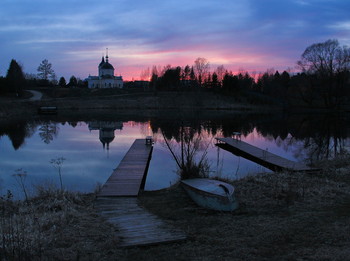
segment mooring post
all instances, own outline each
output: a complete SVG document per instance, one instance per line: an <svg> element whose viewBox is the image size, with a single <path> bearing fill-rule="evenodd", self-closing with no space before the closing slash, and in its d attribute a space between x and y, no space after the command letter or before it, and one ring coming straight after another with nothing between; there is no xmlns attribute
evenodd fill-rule
<svg viewBox="0 0 350 261"><path fill-rule="evenodd" d="M153 141L153 140L152 136L147 136L146 139L146 145L152 145Z"/></svg>

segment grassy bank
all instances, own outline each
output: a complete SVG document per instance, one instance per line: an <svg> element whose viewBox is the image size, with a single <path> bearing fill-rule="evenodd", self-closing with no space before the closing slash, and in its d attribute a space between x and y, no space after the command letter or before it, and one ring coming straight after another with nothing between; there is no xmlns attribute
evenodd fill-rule
<svg viewBox="0 0 350 261"><path fill-rule="evenodd" d="M142 112L147 115L153 115L160 111L168 110L179 111L179 109L185 111L204 111L237 112L271 112L275 108L269 105L254 104L247 100L243 99L238 100L234 97L228 97L211 93L199 93L191 92L187 93L167 92L155 94L151 93L123 93L115 95L97 96L64 97L54 98L46 96L41 101L31 101L22 98L20 99L0 97L0 119L12 118L18 116L29 117L33 117L37 116L37 109L41 106L57 106L59 115L85 115L98 112L119 113Z"/></svg>
<svg viewBox="0 0 350 261"><path fill-rule="evenodd" d="M0 260L99 260L101 255L100 251L107 252L116 245L118 239L115 235L115 229L96 214L93 208L94 195L85 195L76 193L62 192L56 189L39 188L38 195L27 201L13 201L10 194L2 196L0 200L0 229L1 233L0 246Z"/></svg>
<svg viewBox="0 0 350 261"><path fill-rule="evenodd" d="M155 193L145 193L141 199L144 206L160 216L185 230L189 236L189 240L181 244L166 246L159 246L142 250L136 249L129 251L128 256L139 260L146 260L150 256L160 260L306 260L348 260L350 252L350 240L348 236L350 229L350 199L349 166L337 169L329 165L324 172L315 175L279 173L271 174L263 174L234 182L237 197L240 202L240 209L232 213L219 213L202 209L193 204L179 188Z"/></svg>
<svg viewBox="0 0 350 261"><path fill-rule="evenodd" d="M179 186L157 192L143 192L139 198L140 204L150 211L183 230L188 234L188 240L179 243L124 249L118 247L118 231L97 215L93 207L94 196L40 189L37 197L27 202L14 202L4 195L1 200L1 230L3 236L0 246L1 259L8 260L159 260L348 260L350 252L350 181L349 157L322 163L323 171L315 174L295 173L285 173L263 174L233 182L240 205L239 209L232 213L221 213L200 208L191 201Z"/></svg>

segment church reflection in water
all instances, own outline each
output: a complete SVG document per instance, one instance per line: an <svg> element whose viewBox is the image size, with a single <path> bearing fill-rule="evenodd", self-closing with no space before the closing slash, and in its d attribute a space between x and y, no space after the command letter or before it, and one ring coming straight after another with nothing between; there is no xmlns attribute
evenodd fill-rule
<svg viewBox="0 0 350 261"><path fill-rule="evenodd" d="M114 130L122 130L123 126L123 122L115 122L99 121L95 121L93 122L89 122L88 125L89 130L98 130L99 132L99 138L103 146L103 149L105 149L109 150L109 144L114 140L115 136Z"/></svg>

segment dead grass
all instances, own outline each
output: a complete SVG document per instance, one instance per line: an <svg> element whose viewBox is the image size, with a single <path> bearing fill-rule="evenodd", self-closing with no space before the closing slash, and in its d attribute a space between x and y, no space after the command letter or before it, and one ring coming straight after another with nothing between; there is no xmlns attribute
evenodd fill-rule
<svg viewBox="0 0 350 261"><path fill-rule="evenodd" d="M9 198L2 198L1 203L1 223L0 228L2 236L0 239L0 260L98 260L111 250L117 243L115 229L96 214L93 205L94 196L75 193L62 192L59 190L41 190L38 196L26 202L11 201Z"/></svg>
<svg viewBox="0 0 350 261"><path fill-rule="evenodd" d="M347 179L339 179L339 169L330 167L327 171L316 174L294 173L285 173L263 174L234 182L237 197L240 202L240 208L232 213L218 213L199 208L190 201L179 187L157 193L144 193L141 199L145 207L161 217L170 221L187 232L190 239L184 243L170 246L157 246L140 252L136 249L129 251L129 255L133 254L133 258L140 260L147 260L147 256L151 256L157 260L176 260L175 255L181 253L179 260L207 260L349 260L350 248L350 240L348 236L350 232L350 184ZM350 175L350 168L346 166L341 169L344 175ZM334 179L332 173L338 173Z"/></svg>
<svg viewBox="0 0 350 261"><path fill-rule="evenodd" d="M141 204L150 211L187 232L188 239L183 242L144 247L118 248L117 231L96 214L93 205L94 196L69 193L48 193L44 190L28 204L12 202L2 200L2 233L15 235L12 230L5 231L5 224L20 224L22 231L19 235L22 249L21 257L27 256L29 260L175 260L350 260L350 182L348 177L350 173L349 158L345 157L340 164L338 160L323 163L324 171L315 174L295 173L284 173L262 174L233 182L240 205L239 209L231 213L221 213L200 208L191 201L179 186L156 192L143 192L139 199ZM18 258L3 258L5 254L9 256L0 245L3 260L22 260ZM14 222L20 216L22 221Z"/></svg>

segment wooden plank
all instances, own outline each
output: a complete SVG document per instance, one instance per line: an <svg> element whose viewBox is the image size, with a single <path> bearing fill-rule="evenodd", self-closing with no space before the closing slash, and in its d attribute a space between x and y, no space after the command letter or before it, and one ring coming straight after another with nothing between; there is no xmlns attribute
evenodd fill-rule
<svg viewBox="0 0 350 261"><path fill-rule="evenodd" d="M235 154L242 156L255 162L274 171L278 170L301 171L313 171L318 170L309 167L305 164L289 160L267 151L268 150L263 150L259 148L237 139L229 138L215 138L219 141L218 146Z"/></svg>
<svg viewBox="0 0 350 261"><path fill-rule="evenodd" d="M181 230L167 223L138 205L138 199L135 197L98 197L95 202L95 207L99 214L118 229L117 235L121 240L120 245L125 247L149 245L152 244L166 243L178 241L186 239L186 234Z"/></svg>
<svg viewBox="0 0 350 261"><path fill-rule="evenodd" d="M147 172L148 165L151 158L153 148L151 144L146 144L146 139L136 139L122 160L117 168L113 171L111 175L103 186L97 196L137 196L141 187L142 183Z"/></svg>

